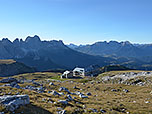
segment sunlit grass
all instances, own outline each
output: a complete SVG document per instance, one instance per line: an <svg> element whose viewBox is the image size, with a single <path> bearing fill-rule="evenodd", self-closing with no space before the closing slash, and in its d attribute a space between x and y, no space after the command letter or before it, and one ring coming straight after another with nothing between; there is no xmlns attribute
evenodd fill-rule
<svg viewBox="0 0 152 114"><path fill-rule="evenodd" d="M16 113L21 112L25 114L47 114L54 113L58 112L57 107L60 107L66 110L68 114L72 114L74 112L78 109L79 109L78 113L81 113L88 114L92 112L84 112L82 111L87 110L90 108L94 108L98 110L102 109L106 110L108 114L123 114L122 109L125 109L125 113L130 111L130 114L147 114L152 113L152 95L150 94L151 90L151 86L136 86L130 85L132 86L121 84L113 84L109 83L105 84L101 83L95 83L97 81L99 81L98 78L92 78L86 77L83 79L60 79L60 73L40 72L36 72L38 73L28 73L20 75L14 76L16 78L23 79L21 78L30 79L38 79L35 81L40 82L42 81L42 83L46 89L44 93L38 93L34 91L29 90L25 90L7 87L0 87L0 91L1 91L0 95L9 94L14 95L18 93L23 94L28 94L30 98L30 104L23 107L20 107L17 111L16 109ZM76 95L71 95L72 97L76 97L75 102L70 100L69 105L65 106L64 106L60 104L49 103L49 101L56 102L60 99L64 100L65 99L66 99L66 92L64 92L64 96L57 97L59 96L54 96L47 92L54 90L58 92L59 87L64 87L68 88L70 92L80 91L85 94L89 91L92 95L87 99L82 99L80 98ZM35 86L31 84L33 83L23 83L25 84L20 84L20 86L25 87L26 85L30 85ZM54 86L50 86L49 83L50 81L54 83L56 85ZM128 93L123 92L123 88L124 89L130 90L129 91ZM120 91L117 92L112 92L111 89L115 89ZM0 111L4 111L4 107L0 107ZM58 80L63 81L62 83L52 80ZM147 77L147 81L151 79L151 77ZM74 85L75 86L79 89L73 89ZM145 103L145 101L149 101L151 103ZM90 81L94 81L95 82L94 83L90 83ZM5 111L7 112L5 113L11 113L9 112ZM117 73L121 73L119 72L117 71ZM75 103L78 102L80 103Z"/></svg>

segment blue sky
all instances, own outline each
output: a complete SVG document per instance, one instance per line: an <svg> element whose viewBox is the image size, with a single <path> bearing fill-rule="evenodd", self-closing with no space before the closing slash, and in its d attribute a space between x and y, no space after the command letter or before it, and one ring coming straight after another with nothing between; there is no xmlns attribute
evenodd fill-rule
<svg viewBox="0 0 152 114"><path fill-rule="evenodd" d="M152 0L0 0L0 39L6 37L13 41L16 38L21 38L25 39L28 36L39 35L42 40L51 40L53 39L62 40L66 43L85 44L89 43L93 43L97 41L108 41L112 40L121 41L125 41L127 40L134 43L152 43Z"/></svg>

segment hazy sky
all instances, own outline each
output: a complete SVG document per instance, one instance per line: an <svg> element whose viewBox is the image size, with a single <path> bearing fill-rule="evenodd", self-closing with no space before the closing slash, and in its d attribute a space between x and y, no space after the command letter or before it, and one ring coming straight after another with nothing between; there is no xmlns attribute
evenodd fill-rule
<svg viewBox="0 0 152 114"><path fill-rule="evenodd" d="M0 0L0 39L8 37L9 39L14 40L16 37L25 39L28 36L39 35L42 40L62 39L66 43L70 43L81 44L92 43L96 41L102 41L106 40L107 41L111 40L124 41L128 40L134 43L152 43L152 0Z"/></svg>

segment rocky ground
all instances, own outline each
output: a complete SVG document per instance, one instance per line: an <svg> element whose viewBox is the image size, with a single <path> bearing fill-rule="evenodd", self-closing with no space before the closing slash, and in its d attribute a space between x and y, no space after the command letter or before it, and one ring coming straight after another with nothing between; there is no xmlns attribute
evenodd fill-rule
<svg viewBox="0 0 152 114"><path fill-rule="evenodd" d="M87 114L91 113L120 114L152 114L152 96L151 92L152 88L152 81L151 72L144 75L144 72L136 71L130 71L120 72L110 72L102 74L95 78L87 77L83 79L59 79L60 73L47 73L49 72L41 73L42 72L34 73L30 73L14 76L11 78L1 78L0 85L0 100L1 104L0 109L0 114L59 114L82 114L80 113ZM17 98L9 100L10 104L9 106L13 106L14 110L11 110L7 107L9 103L4 100L4 97L8 99L8 96L14 96L12 95L23 95L20 97L26 96L26 103L18 99L19 96ZM126 75L127 78L129 75L133 75L136 77L130 76L133 77L128 79L124 78L120 78L120 75ZM12 102L19 104L14 106ZM27 101L29 96L30 102ZM107 76L109 76L107 81Z"/></svg>

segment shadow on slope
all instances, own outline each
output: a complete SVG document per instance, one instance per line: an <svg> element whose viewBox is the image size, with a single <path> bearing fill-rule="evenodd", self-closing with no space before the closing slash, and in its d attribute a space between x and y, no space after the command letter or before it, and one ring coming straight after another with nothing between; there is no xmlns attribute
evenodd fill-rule
<svg viewBox="0 0 152 114"><path fill-rule="evenodd" d="M23 112L23 114L52 114L52 113L42 108L32 104L28 104L30 105L27 105L23 107L22 107L15 112L18 113Z"/></svg>

